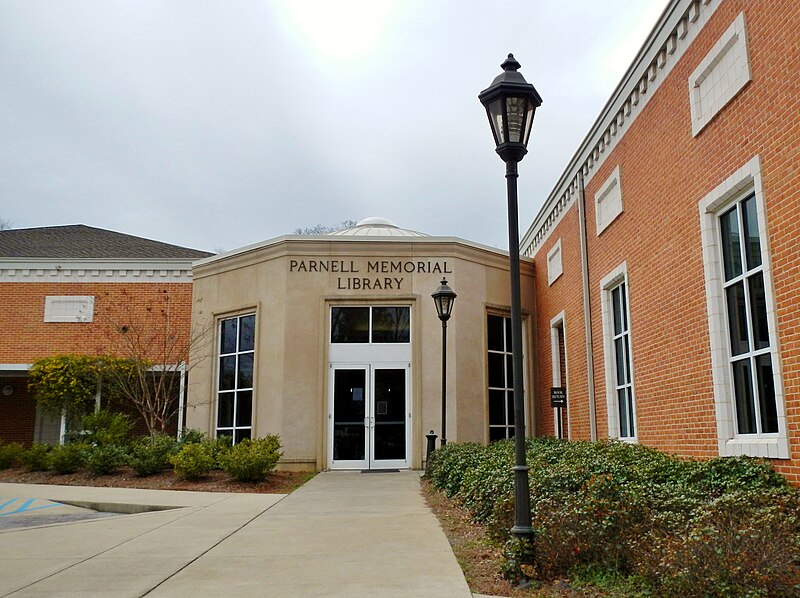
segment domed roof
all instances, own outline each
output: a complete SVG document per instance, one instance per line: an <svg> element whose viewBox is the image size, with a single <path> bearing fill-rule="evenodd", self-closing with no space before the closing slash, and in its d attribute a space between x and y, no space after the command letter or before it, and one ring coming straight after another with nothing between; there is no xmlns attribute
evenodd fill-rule
<svg viewBox="0 0 800 598"><path fill-rule="evenodd" d="M378 217L369 217L360 221L352 228L330 233L333 235L341 236L378 237L427 237L427 234L407 229L400 228L387 219Z"/></svg>

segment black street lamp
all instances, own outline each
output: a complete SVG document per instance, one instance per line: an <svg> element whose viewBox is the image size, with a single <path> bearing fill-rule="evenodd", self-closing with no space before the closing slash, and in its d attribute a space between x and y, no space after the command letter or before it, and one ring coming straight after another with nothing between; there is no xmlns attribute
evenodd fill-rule
<svg viewBox="0 0 800 598"><path fill-rule="evenodd" d="M535 111L542 101L534 86L526 82L523 76L517 72L520 65L510 53L502 65L503 72L495 78L491 86L479 93L479 99L486 109L496 146L496 151L506 165L511 296L512 357L513 373L515 456L514 474L515 478L515 520L510 532L517 537L533 540L534 531L531 525L530 497L526 459L524 394L522 352L522 331L520 289L519 243L517 181L518 175L517 164L525 156Z"/></svg>
<svg viewBox="0 0 800 598"><path fill-rule="evenodd" d="M447 442L446 437L446 353L447 349L446 340L446 334L447 322L450 317L457 294L447 285L447 280L443 278L440 285L434 293L432 293L438 316L442 323L442 386L441 409L442 413L441 418L441 446L445 446Z"/></svg>

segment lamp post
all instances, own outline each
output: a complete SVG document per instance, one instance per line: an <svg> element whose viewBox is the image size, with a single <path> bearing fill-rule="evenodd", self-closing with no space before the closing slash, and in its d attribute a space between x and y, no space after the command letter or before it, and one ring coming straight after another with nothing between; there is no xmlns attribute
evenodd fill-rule
<svg viewBox="0 0 800 598"><path fill-rule="evenodd" d="M503 72L495 78L491 85L479 94L479 100L486 109L496 146L496 152L506 164L511 302L512 354L514 413L515 459L514 471L515 485L515 520L510 532L516 537L533 540L534 531L531 525L530 498L525 442L525 423L522 348L522 324L521 317L517 182L518 175L517 166L526 153L535 111L542 101L534 86L528 83L518 71L520 65L511 53L501 66Z"/></svg>
<svg viewBox="0 0 800 598"><path fill-rule="evenodd" d="M447 348L446 337L447 322L451 315L455 299L457 295L447 284L447 280L443 278L440 285L434 293L432 293L438 316L442 323L442 373L441 420L441 446L445 446L447 442L446 437L446 354Z"/></svg>

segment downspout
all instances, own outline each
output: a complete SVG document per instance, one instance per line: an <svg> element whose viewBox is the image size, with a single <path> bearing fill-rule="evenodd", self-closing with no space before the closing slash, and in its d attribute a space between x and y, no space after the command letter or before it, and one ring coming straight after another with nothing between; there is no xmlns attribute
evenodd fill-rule
<svg viewBox="0 0 800 598"><path fill-rule="evenodd" d="M595 382L593 359L592 321L591 316L587 236L585 191L582 168L578 173L578 204L580 231L580 243L582 274L582 282L586 352L590 432L590 438L593 442L597 440L597 426Z"/></svg>
<svg viewBox="0 0 800 598"><path fill-rule="evenodd" d="M177 437L180 441L184 425L185 394L187 370L185 361L181 363L178 369L180 373L179 386L179 403L177 429Z"/></svg>

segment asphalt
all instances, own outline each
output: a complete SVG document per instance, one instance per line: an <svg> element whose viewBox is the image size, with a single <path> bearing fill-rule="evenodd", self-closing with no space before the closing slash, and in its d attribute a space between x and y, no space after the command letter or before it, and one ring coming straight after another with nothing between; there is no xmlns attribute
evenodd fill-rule
<svg viewBox="0 0 800 598"><path fill-rule="evenodd" d="M245 596L288 597L418 597L468 598L472 595L438 521L425 504L419 490L419 472L403 471L394 473L323 472L290 495L236 494L14 484L0 484L0 522L13 521L0 529L0 597L142 596L163 597Z"/></svg>

